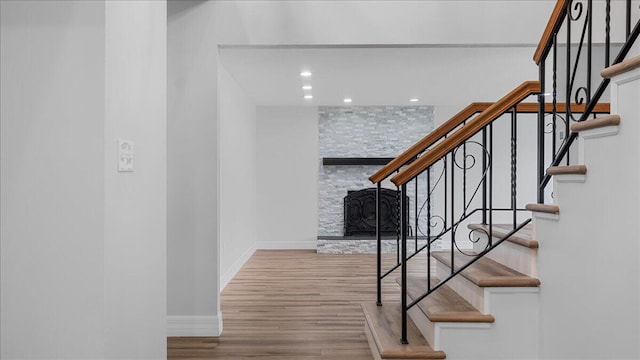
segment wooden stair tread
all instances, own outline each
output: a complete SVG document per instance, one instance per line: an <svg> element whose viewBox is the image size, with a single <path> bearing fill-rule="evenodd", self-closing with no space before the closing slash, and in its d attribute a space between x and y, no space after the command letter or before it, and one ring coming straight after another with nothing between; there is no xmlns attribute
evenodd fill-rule
<svg viewBox="0 0 640 360"><path fill-rule="evenodd" d="M527 204L525 207L527 210L535 212L539 212L553 214L558 214L559 212L559 208L557 205L543 204L531 203L533 204Z"/></svg>
<svg viewBox="0 0 640 360"><path fill-rule="evenodd" d="M538 241L533 238L533 224L528 224L505 240L526 247L533 249L537 249L539 245ZM513 230L513 225L509 224L493 224L491 231L494 237L502 238L503 237ZM480 230L488 234L489 232L489 225L481 224L469 224L468 227L471 230Z"/></svg>
<svg viewBox="0 0 640 360"><path fill-rule="evenodd" d="M372 303L361 304L364 314L366 323L376 344L379 354L382 359L445 359L445 353L441 351L435 351L424 338L410 318L407 318L407 336L408 344L400 344L401 332L401 316L400 303L385 303L382 307Z"/></svg>
<svg viewBox="0 0 640 360"><path fill-rule="evenodd" d="M621 119L619 115L610 115L596 118L572 124L571 129L572 132L579 132L599 128L610 126L615 126L619 125Z"/></svg>
<svg viewBox="0 0 640 360"><path fill-rule="evenodd" d="M432 322L463 322L486 323L493 323L495 320L493 316L484 314L479 311L455 291L446 285L442 286L425 298L416 305L427 317ZM411 276L407 276L407 294L412 300L417 298L425 292L428 286L427 277ZM439 279L432 279L431 286L438 284ZM400 277L395 280L400 284Z"/></svg>
<svg viewBox="0 0 640 360"><path fill-rule="evenodd" d="M640 67L640 55L631 58L614 65L608 67L601 71L601 76L606 79L609 79L615 76L632 70Z"/></svg>
<svg viewBox="0 0 640 360"><path fill-rule="evenodd" d="M527 276L489 258L483 257L460 273L461 275L479 287L536 287L540 285L539 279ZM451 268L451 252L433 252L432 255L436 259ZM472 258L457 252L454 255L455 268L456 270L468 263Z"/></svg>
<svg viewBox="0 0 640 360"><path fill-rule="evenodd" d="M587 170L586 165L570 165L568 166L553 166L548 168L546 172L549 176L560 175L577 174L582 175L586 174Z"/></svg>

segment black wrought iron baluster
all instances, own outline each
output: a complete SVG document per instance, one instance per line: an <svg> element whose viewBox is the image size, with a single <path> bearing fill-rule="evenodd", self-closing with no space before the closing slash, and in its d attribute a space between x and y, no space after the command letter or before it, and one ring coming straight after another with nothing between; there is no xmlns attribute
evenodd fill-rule
<svg viewBox="0 0 640 360"><path fill-rule="evenodd" d="M566 84L565 107L566 105L565 115L566 123L568 123L571 118L571 93L572 89L571 76L572 71L571 70L571 21L572 17L571 12L571 5L574 1L568 1L567 5L568 7L567 11L566 26L567 30L566 53ZM568 133L564 133L565 140ZM567 155L567 166L569 160ZM554 160L556 158L551 158Z"/></svg>
<svg viewBox="0 0 640 360"><path fill-rule="evenodd" d="M605 17L605 68L610 66L610 29L611 15L610 17L611 9L611 0L606 0ZM628 32L627 35L628 37Z"/></svg>
<svg viewBox="0 0 640 360"><path fill-rule="evenodd" d="M493 216L493 184L493 123L489 123L489 128L489 180L489 226L489 238L488 242L490 247L492 246L492 242L493 238L492 234L493 220L492 222Z"/></svg>
<svg viewBox="0 0 640 360"><path fill-rule="evenodd" d="M376 188L376 232L377 254L377 300L376 302L378 306L382 305L381 287L382 275L381 252L382 252L381 245L381 228L382 224L381 207L381 181L378 181Z"/></svg>
<svg viewBox="0 0 640 360"><path fill-rule="evenodd" d="M610 82L610 79L604 79L597 88L591 100L587 105L578 121L584 121L591 115L597 103L604 93ZM629 36L614 60L613 65L617 64L623 61L630 51L632 46L640 35L640 20L634 27ZM557 166L568 152L570 147L573 142L578 136L574 133L569 136L566 142L564 142L558 151L556 158L552 163L551 166ZM552 176L543 175L541 184L541 188L544 188L550 181Z"/></svg>
<svg viewBox="0 0 640 360"><path fill-rule="evenodd" d="M513 228L515 228L517 224L517 158L517 111L515 106L512 110L511 119L511 203L513 222Z"/></svg>
<svg viewBox="0 0 640 360"><path fill-rule="evenodd" d="M456 231L455 220L455 169L455 151L450 152L452 165L451 168L451 207L450 211L451 215L451 271L452 275L454 271L454 257L455 235Z"/></svg>
<svg viewBox="0 0 640 360"><path fill-rule="evenodd" d="M406 198L406 184L401 185L401 219L402 255L401 278L401 299L402 315L401 344L408 344L407 333L407 249L407 231L406 227L408 223L407 220L407 214L408 206Z"/></svg>
<svg viewBox="0 0 640 360"><path fill-rule="evenodd" d="M427 171L427 223L427 282L428 286L427 290L431 290L431 191L431 167L427 167Z"/></svg>
<svg viewBox="0 0 640 360"><path fill-rule="evenodd" d="M400 188L396 186L396 195L397 199L396 202L397 206L396 211L396 218L397 222L396 229L396 261L397 259L396 265L400 265L401 263L400 248L400 244L402 228L401 217L402 207L401 205L402 199L400 198L401 194Z"/></svg>
<svg viewBox="0 0 640 360"><path fill-rule="evenodd" d="M463 211L462 216L465 216L466 214L467 194L466 196L467 178L467 141L463 142L463 178L463 198L462 207Z"/></svg>
<svg viewBox="0 0 640 360"><path fill-rule="evenodd" d="M539 79L541 88L541 92L538 96L539 107L538 112L538 122L537 141L538 145L537 166L537 203L544 203L544 187L543 183L545 175L545 122L545 97L544 93L545 85L545 58L539 63Z"/></svg>
<svg viewBox="0 0 640 360"><path fill-rule="evenodd" d="M625 38L628 39L631 32L631 17L632 1L630 0L626 0L626 25L625 30L626 28L625 34Z"/></svg>
<svg viewBox="0 0 640 360"><path fill-rule="evenodd" d="M415 243L415 252L418 252L418 180L419 176L415 176L415 190L414 209L415 225L414 229Z"/></svg>
<svg viewBox="0 0 640 360"><path fill-rule="evenodd" d="M444 210L443 215L444 213L443 220L444 226L442 230L447 229L447 218L448 211L447 213L448 207L447 197L448 191L448 164L447 155L445 155L443 159L444 173L444 198L443 196L444 201L443 202Z"/></svg>
<svg viewBox="0 0 640 360"><path fill-rule="evenodd" d="M486 172L482 184L482 224L487 224L487 183ZM487 147L487 137L486 128L483 128L482 133L482 146L483 152L482 150L483 155L482 160L482 171L485 172L487 168L487 155L485 151Z"/></svg>
<svg viewBox="0 0 640 360"><path fill-rule="evenodd" d="M553 160L557 150L557 32L553 38L553 51L552 58L553 62L552 77L553 82L552 83L552 150L553 148L552 157Z"/></svg>
<svg viewBox="0 0 640 360"><path fill-rule="evenodd" d="M586 21L588 22L587 28L587 73L586 96L585 104L589 103L591 99L591 95L592 55L592 40L593 18L593 9L592 0L589 0L588 3L587 13L587 17ZM568 138L569 132L569 121L567 121L567 130L566 135Z"/></svg>

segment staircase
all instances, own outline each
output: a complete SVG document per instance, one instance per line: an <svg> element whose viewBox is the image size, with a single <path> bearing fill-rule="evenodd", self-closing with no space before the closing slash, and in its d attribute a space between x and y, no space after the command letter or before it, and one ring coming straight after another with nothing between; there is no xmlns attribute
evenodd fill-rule
<svg viewBox="0 0 640 360"><path fill-rule="evenodd" d="M445 164L442 174L451 176L451 186L439 199L445 205L444 229L427 235L432 239L449 238L451 249L433 252L429 245L409 254L405 229L398 230L401 249L396 266L385 272L378 264L378 288L382 279L400 269L401 273L397 280L402 302L382 302L379 290L377 303L362 304L366 333L374 359L636 359L640 358L640 197L640 59L640 44L635 44L640 31L639 20L632 29L628 23L626 41L613 64L602 71L603 82L586 104L572 104L556 103L556 85L554 77L552 104L547 103L541 93L538 114L538 198L520 208L516 184L517 114L530 107L522 102L528 95L522 88L537 92L535 83L523 84L494 104L483 104L482 109L471 114L467 108L369 178L380 187L381 180L391 177L403 199L408 184L426 172L428 192L425 200L429 231L432 225L431 203L437 192L432 180L437 162ZM511 114L511 204L506 210L492 205L493 162L490 151L482 152L482 177L472 196L482 194L482 201L475 200L464 191L464 206L455 213L453 207L462 192L453 190L457 151L464 151L466 162L468 142L482 143L484 149L492 149L493 123ZM551 48L556 51L555 41L564 21L577 21L571 9L577 2L559 0L556 5L534 58L541 67L541 85L537 91L544 93L544 64ZM427 252L427 274L406 274L406 263L420 252ZM579 121L565 121L568 137L556 143L556 118L560 112ZM553 116L552 145L545 141L545 117ZM471 247L465 247L457 239L464 227L468 229ZM611 106L598 102L611 81ZM461 165L461 170L467 183L467 165ZM399 210L399 217L406 218L406 211Z"/></svg>
<svg viewBox="0 0 640 360"><path fill-rule="evenodd" d="M516 238L512 238L489 255L482 258L453 279L419 302L408 312L410 320L409 333L409 345L399 344L398 320L394 322L387 319L400 319L400 304L386 303L382 306L371 304L362 305L365 316L368 339L375 359L444 359L445 349L447 358L472 359L480 358L495 359L537 358L537 351L532 340L537 339L537 320L539 288L540 282L535 276L535 256L538 245L531 232L532 226L527 226ZM431 284L436 284L450 273L450 252L432 252L437 270ZM424 293L428 286L426 277L407 276L407 301L412 302ZM502 232L511 225L495 225L494 238L501 238ZM456 264L465 264L465 255L454 254ZM418 349L402 347L413 345L412 339L419 339L422 346ZM528 324L528 333L511 331L522 328L522 324ZM510 260L519 271L503 263L504 259ZM478 249L484 249L483 243L478 242ZM483 226L472 224L472 228Z"/></svg>

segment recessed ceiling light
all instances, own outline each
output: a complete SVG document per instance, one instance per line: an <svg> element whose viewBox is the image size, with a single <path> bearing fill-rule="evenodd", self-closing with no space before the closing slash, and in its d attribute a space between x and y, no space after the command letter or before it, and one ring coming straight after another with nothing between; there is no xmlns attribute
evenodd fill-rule
<svg viewBox="0 0 640 360"><path fill-rule="evenodd" d="M417 98L410 98L409 101L412 102L417 102L420 100Z"/></svg>
<svg viewBox="0 0 640 360"><path fill-rule="evenodd" d="M312 88L312 86L310 85L306 85L302 86L302 89L305 90L311 90Z"/></svg>
<svg viewBox="0 0 640 360"><path fill-rule="evenodd" d="M304 99L305 99L309 100L313 98L313 96L311 95L304 95Z"/></svg>
<svg viewBox="0 0 640 360"><path fill-rule="evenodd" d="M344 103L351 103L352 101L352 99L350 98L344 98Z"/></svg>
<svg viewBox="0 0 640 360"><path fill-rule="evenodd" d="M305 77L309 77L313 74L309 71L302 71L300 74L300 76Z"/></svg>

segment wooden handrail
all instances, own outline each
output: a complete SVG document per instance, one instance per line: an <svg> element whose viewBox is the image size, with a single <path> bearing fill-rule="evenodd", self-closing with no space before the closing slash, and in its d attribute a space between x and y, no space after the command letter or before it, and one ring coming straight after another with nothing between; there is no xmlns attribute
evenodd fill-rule
<svg viewBox="0 0 640 360"><path fill-rule="evenodd" d="M419 141L410 147L393 160L368 178L373 183L377 183L381 181L397 170L419 154L425 150L454 129L474 114L481 112L488 108L492 103L473 102L436 129L428 134Z"/></svg>
<svg viewBox="0 0 640 360"><path fill-rule="evenodd" d="M480 102L474 102L465 108L409 148L384 166L368 178L374 184L381 181L419 154L427 149L437 141L457 127L466 119L477 113L485 110L494 103ZM519 103L516 107L518 113L539 113L539 103L535 102ZM593 113L610 113L610 103L598 103L594 108ZM571 109L573 113L582 113L587 105L581 104L571 103ZM566 112L566 102L556 104L556 113L562 113ZM550 103L545 103L545 113L553 113L553 105Z"/></svg>
<svg viewBox="0 0 640 360"><path fill-rule="evenodd" d="M535 102L524 102L517 105L516 108L518 113L539 113L539 103ZM605 114L610 113L610 103L599 103L596 104L592 113ZM570 107L572 113L581 113L585 111L586 105L585 103L581 104L571 103ZM565 113L567 108L565 101L556 104L556 113ZM553 103L545 103L545 113L553 113Z"/></svg>
<svg viewBox="0 0 640 360"><path fill-rule="evenodd" d="M516 105L516 112L524 114L537 114L540 109L540 103L527 102ZM608 114L611 110L611 103L597 103L593 109L592 113L601 114ZM586 104L581 104L571 103L571 112L576 113L582 113L587 106ZM556 113L560 113L567 112L567 103L561 102L556 104ZM553 111L553 104L549 103L544 103L544 112L550 115Z"/></svg>
<svg viewBox="0 0 640 360"><path fill-rule="evenodd" d="M558 31L562 24L566 15L567 7L567 0L557 0L557 1L551 16L548 21L540 41L537 47L533 57L534 62L538 65L544 59L552 45L553 35Z"/></svg>
<svg viewBox="0 0 640 360"><path fill-rule="evenodd" d="M461 144L507 111L515 106L524 99L532 94L539 93L541 89L539 81L527 81L517 87L498 101L490 106L480 114L471 120L463 127L459 129L445 139L432 149L395 175L391 180L396 186L400 186L408 182L445 155Z"/></svg>

